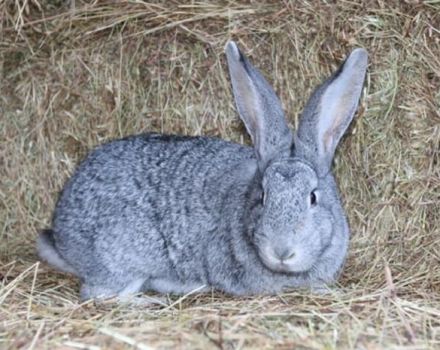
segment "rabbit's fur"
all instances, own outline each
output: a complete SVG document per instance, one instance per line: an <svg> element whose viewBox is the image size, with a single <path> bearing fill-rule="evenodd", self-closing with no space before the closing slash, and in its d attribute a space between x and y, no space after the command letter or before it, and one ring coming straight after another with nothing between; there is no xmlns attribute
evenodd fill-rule
<svg viewBox="0 0 440 350"><path fill-rule="evenodd" d="M226 51L233 89L239 113L253 141L253 148L214 138L147 134L128 137L99 146L88 155L65 186L56 206L51 230L43 230L38 241L39 256L59 269L76 275L82 280L81 297L85 299L127 295L148 290L166 293L186 293L202 286L237 295L261 293L274 293L289 287L320 287L334 281L342 267L348 246L349 230L331 170L331 163L337 144L353 117L361 92L367 65L366 50L356 48L335 74L315 90L301 117L298 131L295 135L288 127L278 98L262 76L241 53L234 42L228 42Z"/></svg>

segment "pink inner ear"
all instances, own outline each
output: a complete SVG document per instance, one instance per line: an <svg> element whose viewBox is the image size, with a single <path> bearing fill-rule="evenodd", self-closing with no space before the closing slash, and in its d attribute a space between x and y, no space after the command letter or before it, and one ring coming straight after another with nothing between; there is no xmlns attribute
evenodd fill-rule
<svg viewBox="0 0 440 350"><path fill-rule="evenodd" d="M323 136L323 144L324 152L322 153L327 153L329 152L332 141L332 132L333 131L329 130L325 132Z"/></svg>
<svg viewBox="0 0 440 350"><path fill-rule="evenodd" d="M324 94L320 102L320 115L318 123L318 142L322 142L321 147L322 155L332 153L336 147L335 140L338 141L341 135L346 130L341 130L341 125L349 118L346 124L348 125L353 113L353 108L357 105L361 87L356 79L356 75L346 76L342 75L328 89Z"/></svg>
<svg viewBox="0 0 440 350"><path fill-rule="evenodd" d="M258 117L258 108L260 108L258 94L251 80L245 70L239 62L230 62L229 66L235 78L232 80L234 93L238 99L237 105L247 130L254 144L258 145L259 139L258 131L262 129L262 125L257 125L260 121Z"/></svg>
<svg viewBox="0 0 440 350"><path fill-rule="evenodd" d="M343 117L341 116L347 113L347 111L343 105L339 105L335 111L333 113L337 114L333 121L329 126L329 127L324 133L323 138L324 150L326 153L330 152L335 145L333 145L334 141L334 135L337 133L341 123L343 122Z"/></svg>

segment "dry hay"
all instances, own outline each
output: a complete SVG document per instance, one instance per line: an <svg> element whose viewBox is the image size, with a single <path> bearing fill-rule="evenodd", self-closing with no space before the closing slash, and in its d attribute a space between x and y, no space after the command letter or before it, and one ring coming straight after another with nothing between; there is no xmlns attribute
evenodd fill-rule
<svg viewBox="0 0 440 350"><path fill-rule="evenodd" d="M1 132L0 165L0 280L0 348L96 349L103 348L269 348L292 349L349 348L362 349L401 348L440 348L440 1L372 1L222 2L180 2L108 1L7 0L0 3L0 128ZM141 309L112 303L101 305L78 302L78 281L38 263L34 243L37 230L47 226L60 187L87 150L107 139L144 131L212 135L239 142L249 142L234 109L222 48L229 38L235 38L257 66L261 68L280 95L292 127L313 86L329 73L354 46L367 47L371 63L358 115L336 157L335 168L353 233L348 261L336 293L321 296L298 290L272 297L235 298L217 293L207 295L169 296L169 305Z"/></svg>

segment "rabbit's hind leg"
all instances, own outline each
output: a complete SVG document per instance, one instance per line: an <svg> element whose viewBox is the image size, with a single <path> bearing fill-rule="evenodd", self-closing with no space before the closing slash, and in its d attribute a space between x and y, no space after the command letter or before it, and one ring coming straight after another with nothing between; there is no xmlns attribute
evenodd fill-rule
<svg viewBox="0 0 440 350"><path fill-rule="evenodd" d="M81 299L83 300L94 299L98 301L102 301L108 299L115 298L117 302L131 304L138 306L144 306L154 304L161 304L166 305L166 301L159 298L135 295L142 292L142 287L146 280L142 278L131 281L122 288L118 288L100 285L85 283L81 286Z"/></svg>
<svg viewBox="0 0 440 350"><path fill-rule="evenodd" d="M145 295L135 295L144 290L143 286L145 283L145 279L139 279L131 282L122 290L118 294L118 301L122 303L126 303L133 304L137 306L146 306L154 304L159 304L164 306L168 305L165 298L157 297L152 297Z"/></svg>
<svg viewBox="0 0 440 350"><path fill-rule="evenodd" d="M139 293L144 282L144 279L136 279L124 285L111 285L107 283L92 283L85 281L81 286L80 294L81 300L85 300L92 299L102 300L116 297L120 298L124 298L134 294Z"/></svg>
<svg viewBox="0 0 440 350"><path fill-rule="evenodd" d="M119 289L115 289L115 288L110 286L97 284L93 284L84 282L81 286L80 293L80 297L82 301L88 300L92 299L101 301L107 299L116 297L118 295Z"/></svg>

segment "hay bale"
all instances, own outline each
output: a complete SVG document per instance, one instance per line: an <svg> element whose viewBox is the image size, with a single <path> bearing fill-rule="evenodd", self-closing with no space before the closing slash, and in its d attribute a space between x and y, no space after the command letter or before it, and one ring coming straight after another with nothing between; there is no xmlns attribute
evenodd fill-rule
<svg viewBox="0 0 440 350"><path fill-rule="evenodd" d="M139 2L31 1L0 2L0 129L3 140L0 150L0 228L0 292L1 346L14 348L29 347L100 348L120 347L155 348L344 348L437 347L440 341L440 9L439 1L300 2L237 2L219 3ZM306 291L294 291L273 297L235 298L216 293L209 295L170 296L169 307L156 306L143 310L112 304L78 303L78 281L37 263L34 245L37 230L48 225L59 189L87 150L108 139L145 131L213 135L239 142L250 142L235 112L223 51L224 43L232 36L275 85L293 127L311 89L334 68L353 47L362 46L368 49L371 63L358 115L336 156L335 169L353 233L348 261L336 293L323 296L311 295Z"/></svg>

